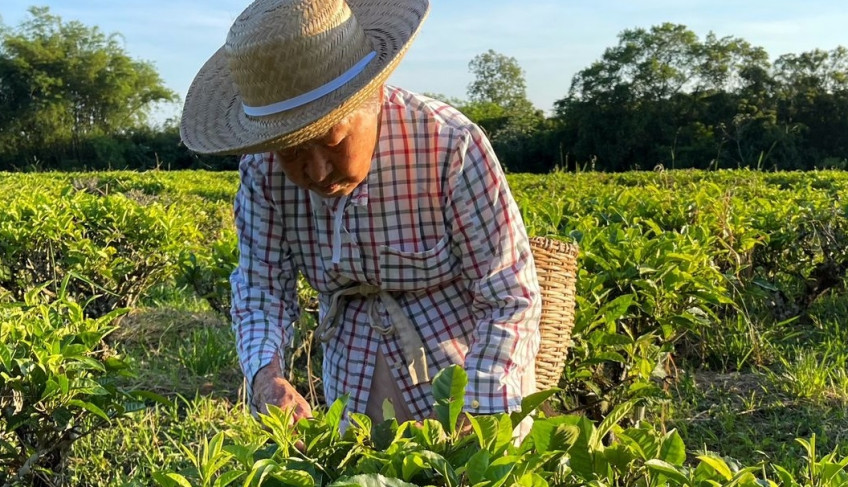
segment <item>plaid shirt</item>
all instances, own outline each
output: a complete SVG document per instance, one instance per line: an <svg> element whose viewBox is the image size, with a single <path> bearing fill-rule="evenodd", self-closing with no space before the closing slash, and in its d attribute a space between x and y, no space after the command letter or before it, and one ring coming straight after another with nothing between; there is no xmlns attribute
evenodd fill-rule
<svg viewBox="0 0 848 487"><path fill-rule="evenodd" d="M424 345L430 377L449 364L462 364L470 377L466 392L466 410L482 414L519 410L521 398L534 388L534 363L539 344L540 291L523 222L489 142L479 128L449 105L386 85L379 138L368 177L348 196L324 199L287 181L274 153L243 156L240 166L241 183L234 203L240 255L238 268L232 274L234 328L241 365L248 382L292 339L292 325L300 315L295 288L299 271L319 293L319 315L326 313L332 293L359 284L371 284L391 293L415 326ZM339 329L324 346L323 375L327 403L349 392L351 411L365 412L379 346L383 352L413 417L426 417L432 410L431 384L411 381L397 335L385 335L372 328L371 305L381 326L392 326L384 304L365 297L350 297L342 309Z"/></svg>

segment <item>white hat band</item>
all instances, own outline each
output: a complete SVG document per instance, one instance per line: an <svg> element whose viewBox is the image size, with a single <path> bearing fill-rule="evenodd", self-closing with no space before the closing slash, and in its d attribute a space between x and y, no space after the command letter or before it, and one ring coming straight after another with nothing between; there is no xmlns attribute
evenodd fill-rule
<svg viewBox="0 0 848 487"><path fill-rule="evenodd" d="M263 106L253 107L242 103L244 113L249 116L260 117L279 113L296 108L316 100L338 89L343 86L363 71L370 61L376 56L376 52L372 51L352 67L338 77L321 86L310 91L289 99Z"/></svg>

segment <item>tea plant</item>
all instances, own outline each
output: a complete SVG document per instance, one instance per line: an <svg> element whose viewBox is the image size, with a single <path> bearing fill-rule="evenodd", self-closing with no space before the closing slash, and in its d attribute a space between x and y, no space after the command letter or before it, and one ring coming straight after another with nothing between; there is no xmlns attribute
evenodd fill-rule
<svg viewBox="0 0 848 487"><path fill-rule="evenodd" d="M5 485L62 485L68 453L74 442L111 424L113 420L131 411L144 407L142 394L131 395L117 388L113 380L127 368L125 362L103 343L104 338L114 330L113 322L124 310L117 310L97 318L86 318L82 306L68 298L68 277L61 284L57 299L48 299L43 288L36 288L27 293L24 302L0 306L0 434L0 480Z"/></svg>
<svg viewBox="0 0 848 487"><path fill-rule="evenodd" d="M836 486L846 482L848 458L839 458L833 453L818 459L815 450L815 438L799 441L807 451L806 467L797 478L781 465L740 466L737 462L706 452L690 459L682 439L676 431L661 432L646 423L626 429L619 424L635 403L623 403L597 425L580 416L536 417L529 434L519 444L513 440L513 428L554 391L547 391L525 398L520 412L477 417L466 415L474 432L463 436L455 427L462 408L466 377L462 369L454 366L444 370L434 379L433 390L438 419L400 424L393 420L374 425L368 417L354 413L347 413L347 426L342 434L345 399L340 399L327 410L318 410L314 418L291 425L289 413L272 406L267 416L262 416L266 440L247 443L228 442L225 431L203 441L195 450L183 449L192 466L182 472L158 471L153 476L161 486L287 485L306 486L378 485L383 486L437 485L446 486L603 486L775 486L779 485Z"/></svg>

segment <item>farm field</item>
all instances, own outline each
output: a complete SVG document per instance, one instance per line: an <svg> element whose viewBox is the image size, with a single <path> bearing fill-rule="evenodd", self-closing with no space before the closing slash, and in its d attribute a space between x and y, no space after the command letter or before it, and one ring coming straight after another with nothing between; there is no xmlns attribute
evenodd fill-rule
<svg viewBox="0 0 848 487"><path fill-rule="evenodd" d="M740 171L514 174L507 176L530 233L579 243L580 250L574 339L558 390L549 397L529 443L514 447L497 432L508 428L510 417L481 417L474 436L459 438L451 431L452 396L463 375L451 368L440 376L442 420L422 425L371 425L365 417L343 437L336 432L341 405L336 405L299 433L307 441L306 452L299 452L281 417L273 414L263 429L244 409L239 370L228 319L229 275L237 260L231 206L238 182L237 173L188 172L0 174L0 384L0 484L19 485L346 485L779 485L824 486L848 485L848 243L848 174L839 171L773 172ZM320 348L312 343L312 291L302 282L302 309L288 369L292 380L314 404L321 403Z"/></svg>

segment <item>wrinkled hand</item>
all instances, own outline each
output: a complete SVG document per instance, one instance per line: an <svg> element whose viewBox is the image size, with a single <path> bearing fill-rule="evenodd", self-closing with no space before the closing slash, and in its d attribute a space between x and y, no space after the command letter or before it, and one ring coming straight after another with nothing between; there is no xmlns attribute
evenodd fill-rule
<svg viewBox="0 0 848 487"><path fill-rule="evenodd" d="M311 407L299 392L284 378L279 365L279 359L276 354L271 363L258 371L253 380L253 405L260 414L267 414L267 404L274 405L284 410L288 409L292 410L292 422L295 423L301 419L312 417Z"/></svg>

